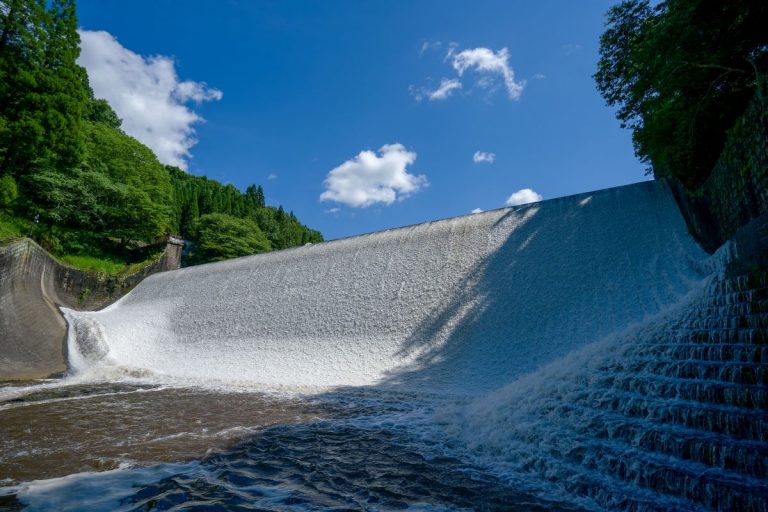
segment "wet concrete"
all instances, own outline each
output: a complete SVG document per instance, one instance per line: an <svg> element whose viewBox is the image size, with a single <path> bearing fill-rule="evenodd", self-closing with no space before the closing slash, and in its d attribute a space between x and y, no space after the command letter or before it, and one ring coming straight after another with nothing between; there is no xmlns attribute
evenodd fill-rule
<svg viewBox="0 0 768 512"><path fill-rule="evenodd" d="M114 302L150 274L179 267L181 247L170 242L161 257L154 263L131 275L118 277L96 272L83 271L61 264L32 240L21 239L0 246L0 381L42 378L66 371L66 344L67 326L58 306L89 310L99 309Z"/></svg>

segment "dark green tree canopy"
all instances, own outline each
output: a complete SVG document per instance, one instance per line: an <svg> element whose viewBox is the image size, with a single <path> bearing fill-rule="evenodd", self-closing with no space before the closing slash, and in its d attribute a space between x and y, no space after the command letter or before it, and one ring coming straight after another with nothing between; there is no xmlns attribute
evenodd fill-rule
<svg viewBox="0 0 768 512"><path fill-rule="evenodd" d="M0 144L5 150L0 161L0 173L8 172L18 176L28 173L37 165L65 167L77 165L83 157L83 136L81 130L81 115L88 95L81 85L85 79L85 70L76 64L80 41L77 29L74 0L8 0L0 2L0 115L3 119L3 129L0 133Z"/></svg>
<svg viewBox="0 0 768 512"><path fill-rule="evenodd" d="M763 0L665 0L652 7L648 0L627 0L608 10L606 30L600 40L600 59L595 77L599 89L609 105L619 106L617 115L623 126L633 130L633 142L637 156L646 163L657 177L675 176L691 189L697 187L707 178L723 147L726 133L761 86L760 81L768 68L768 3Z"/></svg>

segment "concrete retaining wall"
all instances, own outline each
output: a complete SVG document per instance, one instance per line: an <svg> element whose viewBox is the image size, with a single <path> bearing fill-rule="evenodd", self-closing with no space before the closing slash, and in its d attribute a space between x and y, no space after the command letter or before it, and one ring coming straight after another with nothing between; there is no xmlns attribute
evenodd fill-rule
<svg viewBox="0 0 768 512"><path fill-rule="evenodd" d="M69 308L90 310L99 309L115 301L152 273L179 268L182 246L174 241L168 243L164 252L157 261L133 274L125 276L112 276L102 273L80 270L61 264L32 240L21 239L0 246L0 381L46 377L66 370L65 345L67 326L58 308L64 306Z"/></svg>
<svg viewBox="0 0 768 512"><path fill-rule="evenodd" d="M710 253L726 241L732 239L738 230L760 216L768 213L768 96L758 94L730 132L724 149L710 177L700 189L693 192L687 191L679 184L670 179L670 184L691 232Z"/></svg>

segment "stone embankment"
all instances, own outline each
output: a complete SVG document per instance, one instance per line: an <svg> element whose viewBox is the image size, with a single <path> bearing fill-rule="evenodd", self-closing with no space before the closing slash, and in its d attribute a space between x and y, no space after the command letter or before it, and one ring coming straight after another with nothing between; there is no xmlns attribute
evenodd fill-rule
<svg viewBox="0 0 768 512"><path fill-rule="evenodd" d="M153 263L130 275L118 276L72 268L57 261L46 251L30 239L19 239L0 246L0 381L41 378L66 371L66 346L67 326L58 306L81 310L101 309L121 297L149 275L157 272L179 268L183 242L170 238L161 256Z"/></svg>
<svg viewBox="0 0 768 512"><path fill-rule="evenodd" d="M668 180L691 233L707 251L712 252L728 240L732 239L740 229L759 217L768 215L768 95L758 93L742 116L730 131L721 155L709 178L698 190L688 191L674 179ZM758 223L765 226L765 219Z"/></svg>

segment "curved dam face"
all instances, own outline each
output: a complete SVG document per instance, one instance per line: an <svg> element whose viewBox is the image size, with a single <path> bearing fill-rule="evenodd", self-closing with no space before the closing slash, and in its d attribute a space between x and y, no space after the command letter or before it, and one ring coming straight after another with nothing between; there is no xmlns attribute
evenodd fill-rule
<svg viewBox="0 0 768 512"><path fill-rule="evenodd" d="M294 249L152 275L114 305L96 313L66 312L76 336L71 336L72 363L77 369L101 362L144 369L171 376L249 382L272 386L380 385L440 392L479 392L497 388L572 351L658 313L700 285L708 257L690 237L670 192L660 182L643 183L386 231Z"/></svg>

